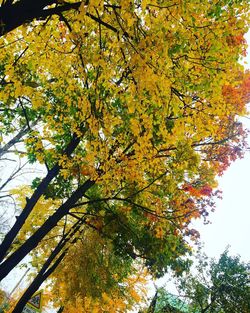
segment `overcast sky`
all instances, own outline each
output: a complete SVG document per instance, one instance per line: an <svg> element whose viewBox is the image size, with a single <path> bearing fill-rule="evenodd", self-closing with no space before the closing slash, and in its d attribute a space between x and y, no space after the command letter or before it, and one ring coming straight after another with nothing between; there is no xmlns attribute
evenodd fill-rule
<svg viewBox="0 0 250 313"><path fill-rule="evenodd" d="M211 257L219 257L228 244L232 247L229 250L231 254L240 254L243 260L250 261L250 247L249 243L250 235L250 158L250 152L246 152L244 159L235 161L220 179L219 177L219 189L221 189L223 193L223 199L217 201L217 208L215 212L210 215L210 221L213 222L209 225L202 225L200 222L198 229L201 235L201 239L205 244L205 252ZM248 48L248 53L245 66L250 69L250 48ZM241 120L250 131L250 120L246 118L242 118ZM250 46L250 30L246 37ZM250 137L248 140L250 147Z"/></svg>

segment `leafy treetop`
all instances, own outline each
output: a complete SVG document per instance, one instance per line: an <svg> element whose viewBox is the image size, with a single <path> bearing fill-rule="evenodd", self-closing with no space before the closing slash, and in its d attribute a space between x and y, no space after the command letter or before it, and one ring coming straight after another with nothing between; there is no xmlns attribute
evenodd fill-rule
<svg viewBox="0 0 250 313"><path fill-rule="evenodd" d="M14 193L22 204L23 211L1 245L0 275L1 279L32 250L39 273L30 290L36 289L61 262L70 262L65 256L74 256L79 240L85 240L83 248L94 235L88 229L95 230L100 244L89 258L104 253L111 262L116 255L118 264L126 264L120 278L130 275L135 262L143 262L154 276L162 276L170 265L178 273L187 266L181 257L190 250L187 237L196 240L199 234L189 226L192 218L206 218L210 209L214 208L214 196L218 196L215 177L222 174L232 161L243 155L246 133L237 117L247 113L245 105L249 98L250 76L237 61L245 54L246 44L244 38L249 19L249 1L224 0L218 3L197 1L102 1L78 2L40 1L29 9L41 13L23 17L23 21L11 26L6 12L30 1L2 1L0 16L3 23L3 35L0 40L1 51L0 60L1 127L3 146L10 136L24 140L22 155L26 155L30 163L39 162L46 167L47 173L44 178L37 177L30 188L25 187L25 199L22 187ZM100 253L102 243L106 248ZM106 273L102 270L98 279Z"/></svg>

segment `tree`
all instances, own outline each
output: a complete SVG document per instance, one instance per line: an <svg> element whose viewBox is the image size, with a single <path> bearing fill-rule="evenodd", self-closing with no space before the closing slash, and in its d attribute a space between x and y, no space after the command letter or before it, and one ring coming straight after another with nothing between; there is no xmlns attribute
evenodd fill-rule
<svg viewBox="0 0 250 313"><path fill-rule="evenodd" d="M1 36L22 25L35 19L43 19L50 16L54 14L59 14L66 11L74 9L78 9L82 3L82 1L74 2L75 3L53 0L39 0L35 2L30 0L23 0L19 1L11 0L3 0L1 6L0 10L1 30ZM51 8L47 7L54 4L57 7ZM86 1L86 5L88 5L88 1ZM15 20L12 16L16 16Z"/></svg>
<svg viewBox="0 0 250 313"><path fill-rule="evenodd" d="M137 266L131 266L131 260L122 258L116 255L112 249L103 245L103 239L94 232L92 234L93 238L89 238L72 249L58 267L51 277L52 281L51 285L53 298L58 300L54 304L65 308L63 312L87 312L126 312L137 307L140 303L145 301L146 295L146 287L148 282L149 276L141 264L137 264ZM98 245L94 249L93 245ZM79 259L79 263L74 261Z"/></svg>
<svg viewBox="0 0 250 313"><path fill-rule="evenodd" d="M2 1L0 10L1 28L1 108L5 147L14 138L24 140L22 154L31 162L41 163L46 169L46 174L33 180L30 188L19 186L19 191L15 191L23 209L13 226L2 242L0 252L0 279L4 278L25 256L31 253L39 261L37 275L13 312L20 312L31 295L66 259L82 239L87 240L84 235L88 229L94 230L117 259L129 260L132 270L137 262L142 262L153 276L162 276L170 266L178 272L187 265L182 257L190 250L186 237L197 238L199 233L189 227L192 218L205 218L214 206L214 198L217 194L215 177L226 169L232 161L244 154L246 134L238 120L238 116L246 114L245 104L249 99L249 73L245 73L237 61L245 52L244 34L247 30L249 7L248 1L225 1L215 4L196 1L173 3L169 1L85 1L8 1ZM13 136L9 141L8 132Z"/></svg>
<svg viewBox="0 0 250 313"><path fill-rule="evenodd" d="M144 311L149 313L178 312L187 312L208 313L217 312L221 313L228 312L249 312L250 306L249 294L250 292L250 283L249 274L250 264L242 262L239 256L230 256L227 249L221 255L217 262L215 259L209 260L206 255L199 253L196 255L194 261L196 265L177 279L175 276L176 286L180 295L173 295L163 288L159 288L156 292L148 308Z"/></svg>
<svg viewBox="0 0 250 313"><path fill-rule="evenodd" d="M227 249L220 257L218 261L213 260L209 262L206 257L200 258L197 268L197 274L189 274L181 280L180 288L185 297L190 300L190 313L195 311L204 313L208 312L249 312L250 306L250 285L249 274L250 264L242 262L239 256L229 256Z"/></svg>

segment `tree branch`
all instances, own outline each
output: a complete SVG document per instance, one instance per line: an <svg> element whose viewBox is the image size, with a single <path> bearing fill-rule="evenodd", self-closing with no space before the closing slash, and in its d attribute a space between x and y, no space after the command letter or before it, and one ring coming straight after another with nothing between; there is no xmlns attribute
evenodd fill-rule
<svg viewBox="0 0 250 313"><path fill-rule="evenodd" d="M25 206L20 215L11 229L6 235L3 241L0 246L0 263L6 255L6 254L14 240L24 223L39 199L45 191L50 183L58 174L61 167L60 167L58 163L50 170L49 170L47 174L36 189L31 197L27 202ZM63 154L69 156L75 149L79 145L80 139L74 134L71 141L68 145ZM0 281L4 276L1 278L0 276ZM1 265L0 268L1 270Z"/></svg>

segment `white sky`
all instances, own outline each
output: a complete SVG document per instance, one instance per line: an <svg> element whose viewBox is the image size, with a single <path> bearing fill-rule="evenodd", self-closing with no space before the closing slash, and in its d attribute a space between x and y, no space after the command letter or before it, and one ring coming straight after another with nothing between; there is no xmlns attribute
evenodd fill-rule
<svg viewBox="0 0 250 313"><path fill-rule="evenodd" d="M211 224L205 225L199 224L198 229L201 235L201 240L205 243L204 250L207 255L211 257L218 257L223 252L227 245L232 246L229 250L232 255L238 254L242 256L242 260L250 261L250 251L249 247L250 231L250 200L249 196L250 192L250 186L249 182L250 178L250 153L248 152L244 159L236 161L226 172L223 177L219 179L219 187L223 192L223 199L218 201L216 211L210 215ZM248 123L249 129L250 127L250 123Z"/></svg>
<svg viewBox="0 0 250 313"><path fill-rule="evenodd" d="M244 261L250 261L250 248L249 244L250 236L250 158L250 151L245 154L244 159L238 160L231 165L229 169L224 173L223 177L219 178L219 188L223 193L223 199L218 201L216 211L210 215L211 225L205 225L199 224L198 229L201 235L201 239L204 243L204 251L208 256L218 258L221 253L223 252L227 245L231 246L229 250L232 255L239 254ZM250 69L250 48L249 46L246 60L247 64L245 66ZM242 118L242 121L246 127L250 130L250 120L246 118ZM250 30L246 37L246 38L250 47ZM250 147L250 134L248 141Z"/></svg>

